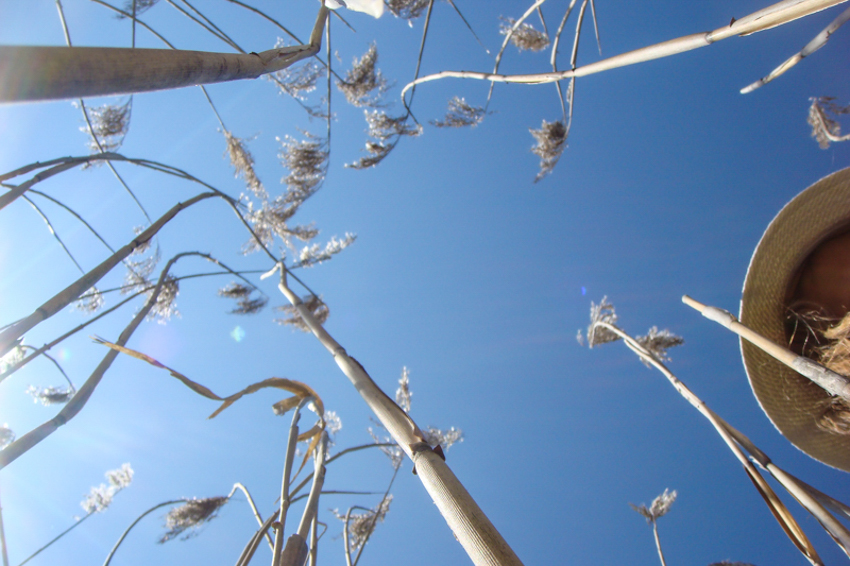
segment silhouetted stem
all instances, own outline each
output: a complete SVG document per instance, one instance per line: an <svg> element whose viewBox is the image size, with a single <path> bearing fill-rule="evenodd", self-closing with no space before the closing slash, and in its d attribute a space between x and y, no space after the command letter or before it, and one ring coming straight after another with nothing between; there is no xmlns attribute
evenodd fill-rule
<svg viewBox="0 0 850 566"><path fill-rule="evenodd" d="M51 317L72 302L76 300L93 286L114 267L151 239L162 227L181 211L196 203L209 198L223 195L213 192L206 192L196 196L183 203L179 203L173 207L138 236L92 270L36 309L33 313L0 332L0 356L4 355L13 348L19 338L38 324Z"/></svg>
<svg viewBox="0 0 850 566"><path fill-rule="evenodd" d="M17 565L22 566L52 545L69 532L78 526L94 513L88 513L73 524L50 541L41 547L24 560Z"/></svg>
<svg viewBox="0 0 850 566"><path fill-rule="evenodd" d="M152 512L160 508L168 505L172 505L180 503L185 503L192 500L186 499L179 499L164 502L156 505L143 513L132 522L128 528L124 531L107 556L104 562L103 566L108 566L117 550L131 530L146 516Z"/></svg>
<svg viewBox="0 0 850 566"><path fill-rule="evenodd" d="M76 416L85 405L93 392L119 353L116 349L110 349L101 362L83 385L59 413L53 418L17 439L0 451L0 469L12 462L54 432L61 426ZM115 343L120 346L124 346L137 328L155 305L171 265L184 254L179 254L168 261L157 283L145 304L121 333Z"/></svg>

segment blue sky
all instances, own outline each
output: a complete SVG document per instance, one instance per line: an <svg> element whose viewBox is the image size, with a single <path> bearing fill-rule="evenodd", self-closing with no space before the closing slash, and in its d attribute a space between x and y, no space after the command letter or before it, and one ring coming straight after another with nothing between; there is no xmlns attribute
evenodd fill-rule
<svg viewBox="0 0 850 566"><path fill-rule="evenodd" d="M473 129L441 130L428 126L455 94L483 104L487 83L449 79L418 88L413 112L426 127L421 137L404 140L378 168L359 172L343 166L361 157L366 135L362 109L350 107L334 88L331 163L323 188L302 207L297 220L321 228L319 242L354 231L358 241L331 262L299 273L332 309L326 328L391 395L406 365L413 390L412 416L421 426L461 427L466 439L448 452L448 462L525 564L658 564L650 529L627 503L646 504L668 487L680 496L659 526L668 564L708 564L726 559L761 565L805 563L771 516L732 455L709 425L660 375L647 369L620 343L589 350L576 344L575 331L586 326L590 302L609 296L626 331L639 335L655 324L685 337L669 366L698 396L790 472L841 500L850 500L846 474L817 463L788 444L762 413L747 383L736 337L680 303L681 294L736 312L749 258L768 223L786 202L816 180L850 164L850 148L839 144L822 151L810 137L805 115L812 95L850 100L847 70L850 41L845 29L782 78L747 96L737 92L800 49L840 13L837 8L779 28L664 59L579 79L569 146L553 174L534 185L537 166L528 129L561 116L554 86L497 85L488 117ZM162 371L120 356L80 415L0 473L0 493L11 564L16 564L83 514L78 503L107 470L131 462L136 478L105 513L95 516L31 563L89 564L103 559L124 528L142 511L166 499L225 495L237 480L249 487L265 516L278 495L288 421L269 411L279 395L259 392L207 421L216 404L197 396ZM335 449L370 442L368 409L314 337L274 324L271 310L247 318L228 314L231 304L214 296L230 277L186 280L176 302L181 318L143 324L129 344L224 395L273 375L308 382L343 420ZM199 88L137 95L123 154L176 165L235 197L245 189L223 157L224 139ZM4 211L0 223L0 318L3 325L24 316L79 275L31 208L19 201ZM767 5L759 0L600 2L597 7L603 57L722 25ZM227 128L249 142L260 175L271 194L281 193L278 137L325 133L325 126L261 80L208 87ZM364 552L364 563L465 564L467 559L407 463L393 486L393 507ZM66 101L0 106L0 172L36 161L88 153L79 110ZM144 519L118 552L120 563L233 563L256 526L243 497L237 496L196 538L157 545L163 514ZM357 33L332 22L333 67L342 72L375 41L395 112L401 112L397 93L413 76L423 23L344 12ZM128 242L144 218L105 166L62 174L41 187L77 210L115 246ZM182 213L158 236L163 258L191 250L208 252L239 269L267 270L268 260L238 253L247 236L229 209L209 201ZM421 70L490 70L492 62L447 3L436 3ZM47 362L35 362L0 384L0 419L20 435L54 415L23 392L29 385L62 385L62 378ZM54 1L39 0L0 5L0 44L64 44ZM130 26L91 1L66 0L65 9L74 45L129 46ZM52 350L78 387L105 353L88 335L116 338L141 302L119 312ZM346 457L328 467L328 488L384 492L393 470L377 450ZM198 187L120 163L118 169L154 217L198 192ZM201 8L250 52L273 48L278 30L225 2L216 0ZM161 1L143 19L183 49L226 51L226 47ZM497 51L499 16L518 17L527 6L511 2L454 0L488 48ZM37 201L85 269L98 264L108 253L74 219L57 207ZM343 564L341 525L327 509L376 504L381 496L328 496L319 504L329 531L319 547L322 562ZM256 3L305 38L319 6L314 0ZM828 564L847 559L795 502L785 500ZM39 345L86 318L69 309L28 334L25 343ZM546 71L548 56L509 49L502 64L505 73ZM579 47L579 65L600 59L589 26ZM549 0L542 8L552 31L567 2ZM286 303L272 281L253 277L276 306ZM209 270L200 260L182 260L178 275ZM162 46L140 30L139 46ZM572 34L560 55L566 65ZM106 278L119 284L123 269Z"/></svg>

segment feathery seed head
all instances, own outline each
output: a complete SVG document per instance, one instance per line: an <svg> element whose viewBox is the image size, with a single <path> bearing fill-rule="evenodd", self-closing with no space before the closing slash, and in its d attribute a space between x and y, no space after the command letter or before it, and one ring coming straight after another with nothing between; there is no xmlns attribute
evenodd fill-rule
<svg viewBox="0 0 850 566"><path fill-rule="evenodd" d="M358 107L366 106L371 107L379 106L384 95L389 86L387 81L376 67L378 56L376 45L372 43L367 51L359 60L355 59L351 70L347 72L344 81L337 81L337 87L343 94L349 103Z"/></svg>
<svg viewBox="0 0 850 566"><path fill-rule="evenodd" d="M77 391L72 387L46 387L38 388L32 385L27 388L26 393L33 397L35 403L41 402L42 405L47 406L55 404L62 404L67 403Z"/></svg>
<svg viewBox="0 0 850 566"><path fill-rule="evenodd" d="M185 540L197 534L197 529L214 518L221 507L228 501L227 497L220 496L201 499L193 499L180 506L173 508L166 516L166 527L168 531L160 538L159 543L164 543L183 534L186 530L191 531L181 539Z"/></svg>
<svg viewBox="0 0 850 566"><path fill-rule="evenodd" d="M559 121L550 123L543 120L540 130L529 129L536 142L531 151L540 158L539 171L534 181L537 182L552 172L566 147L566 140L568 132L563 122Z"/></svg>
<svg viewBox="0 0 850 566"><path fill-rule="evenodd" d="M501 35L510 35L510 42L517 47L519 51L527 50L537 52L544 50L549 46L550 42L549 37L543 32L536 30L531 24L525 23L520 24L515 30L513 28L517 21L513 18L501 18L502 22L499 31Z"/></svg>
<svg viewBox="0 0 850 566"><path fill-rule="evenodd" d="M449 100L447 113L443 119L438 121L431 121L432 125L443 128L448 127L456 128L460 127L475 126L482 122L486 112L483 107L475 107L470 105L462 98L455 96Z"/></svg>
<svg viewBox="0 0 850 566"><path fill-rule="evenodd" d="M406 413L410 413L412 393L409 387L409 369L405 366L402 370L402 374L399 380L399 387L396 392L395 397L396 402Z"/></svg>

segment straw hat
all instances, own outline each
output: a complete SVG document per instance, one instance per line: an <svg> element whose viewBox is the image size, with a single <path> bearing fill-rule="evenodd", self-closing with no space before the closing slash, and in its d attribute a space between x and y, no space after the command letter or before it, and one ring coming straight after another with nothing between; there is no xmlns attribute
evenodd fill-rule
<svg viewBox="0 0 850 566"><path fill-rule="evenodd" d="M742 296L740 318L743 323L776 343L787 345L785 325L789 297L795 292L803 263L822 242L850 229L850 167L825 177L801 193L786 205L768 226L752 257L747 273ZM817 460L845 471L850 471L850 435L830 432L819 427L815 419L823 412L823 402L831 396L818 386L742 339L741 349L750 384L762 408L779 431L799 449Z"/></svg>

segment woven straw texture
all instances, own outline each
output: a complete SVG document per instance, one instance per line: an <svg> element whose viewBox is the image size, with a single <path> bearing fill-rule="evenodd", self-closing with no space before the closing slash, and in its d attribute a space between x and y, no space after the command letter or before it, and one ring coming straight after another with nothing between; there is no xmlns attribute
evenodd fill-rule
<svg viewBox="0 0 850 566"><path fill-rule="evenodd" d="M802 263L821 241L850 223L850 167L822 179L801 193L785 206L769 225L756 249L749 266L743 290L740 319L743 323L776 343L787 344L784 325L787 295L791 282ZM829 396L824 390L742 339L741 349L750 384L762 408L779 431L799 449L817 460L845 471L850 471L850 436L827 432L817 427L815 419L819 403Z"/></svg>

